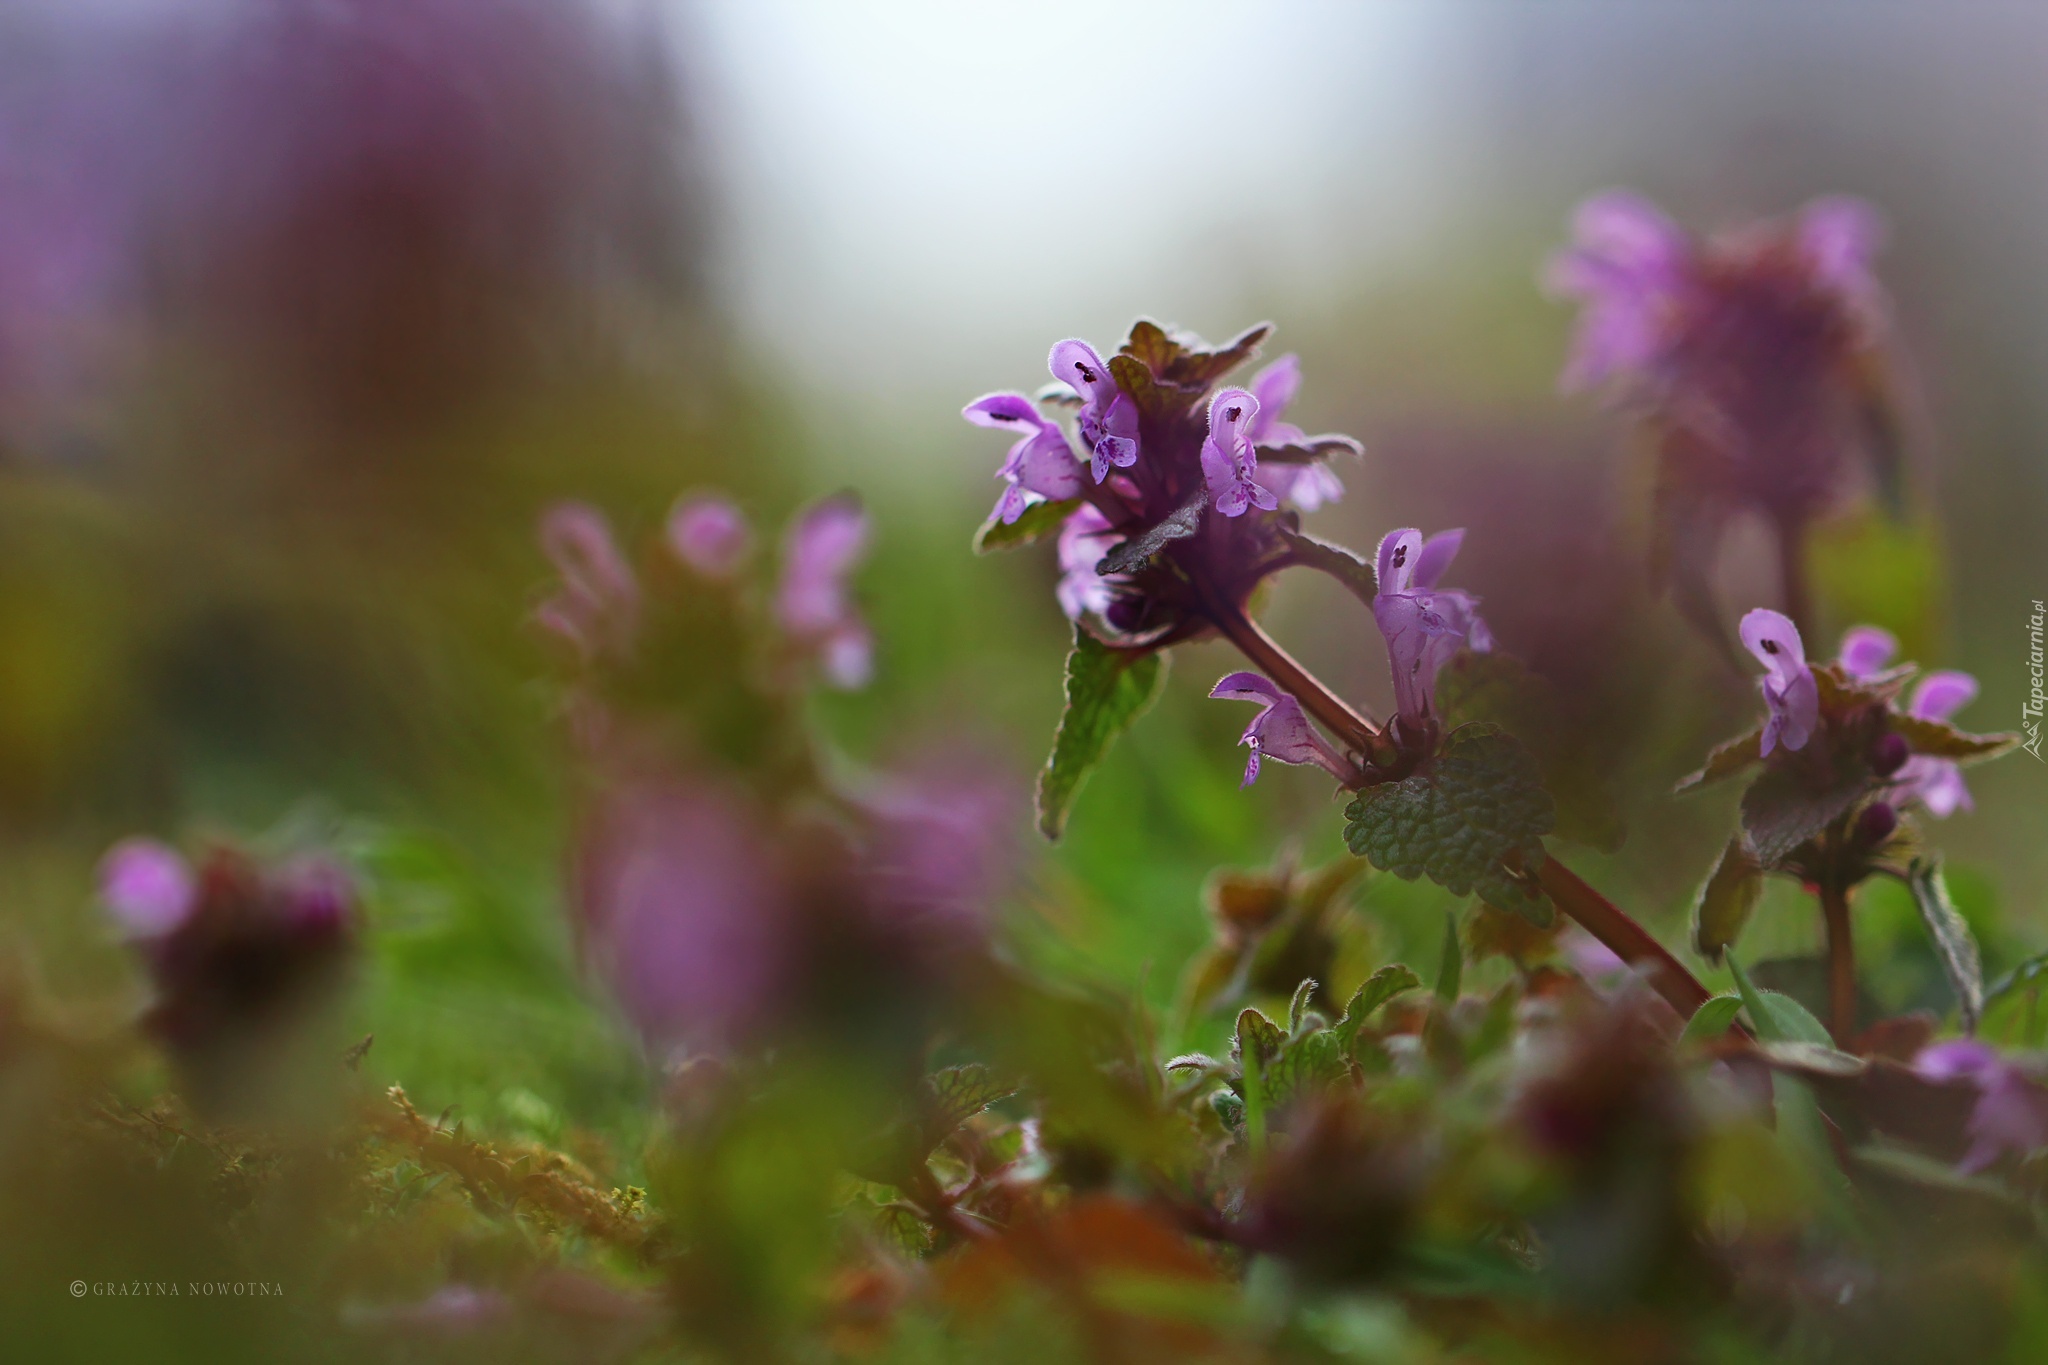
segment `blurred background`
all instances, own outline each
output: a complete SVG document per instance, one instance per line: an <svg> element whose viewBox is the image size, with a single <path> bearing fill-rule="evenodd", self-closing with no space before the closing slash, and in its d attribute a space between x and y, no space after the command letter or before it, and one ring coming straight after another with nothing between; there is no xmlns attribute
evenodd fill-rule
<svg viewBox="0 0 2048 1365"><path fill-rule="evenodd" d="M1536 282L1579 199L1627 185L1702 230L1846 192L1878 205L1913 402L1914 498L1902 524L1852 503L1826 531L1817 573L1829 635L1860 619L1896 629L1912 657L1980 678L1970 729L2016 728L2048 506L2048 11L2035 4L888 3L312 0L7 0L0 7L0 938L7 970L55 1009L114 1018L139 998L130 964L92 906L93 861L119 835L324 831L373 875L371 962L356 1007L377 1078L514 1129L629 1131L646 1095L640 1060L574 964L560 910L567 767L528 614L549 577L532 532L549 501L576 495L644 534L683 489L725 488L767 525L818 493L858 489L877 528L859 586L879 642L872 687L819 701L819 724L854 758L881 766L957 745L1027 788L1057 718L1064 639L1049 551L972 557L1001 450L957 415L980 392L1040 385L1049 343L1076 334L1110 350L1139 315L1221 338L1268 318L1307 376L1294 418L1365 442L1344 502L1311 516L1312 530L1363 548L1397 525L1471 527L1456 581L1482 594L1501 642L1559 685L1565 722L1622 789L1628 841L1573 859L1672 942L1728 828L1733 791L1675 802L1669 784L1751 716L1755 696L1646 591L1646 469L1617 418L1556 389L1573 315ZM1009 924L1016 952L1165 1002L1207 932L1199 889L1214 865L1334 856L1341 822L1318 773L1284 768L1241 794L1240 711L1201 700L1234 659L1208 645L1181 653L1165 700L1110 757L1056 849L1031 837ZM1938 830L1993 972L2048 943L2048 772L2018 754L1972 778L1978 806ZM1341 690L1385 706L1384 657L1364 612L1321 584L1285 583L1267 608L1272 631ZM1440 933L1442 893L1381 877L1363 893L1364 922L1390 954ZM1756 928L1758 951L1810 952L1818 931L1788 891ZM1912 933L1887 1005L1938 998L1940 976ZM1769 590L1738 546L1725 567L1731 603ZM1871 891L1873 935L1910 924L1911 908Z"/></svg>

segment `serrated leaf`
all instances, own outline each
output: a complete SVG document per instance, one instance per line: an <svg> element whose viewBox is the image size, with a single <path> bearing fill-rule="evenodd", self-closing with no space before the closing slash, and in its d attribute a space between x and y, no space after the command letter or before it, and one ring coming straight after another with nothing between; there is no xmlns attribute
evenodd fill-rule
<svg viewBox="0 0 2048 1365"><path fill-rule="evenodd" d="M1172 364L1182 353L1183 347L1158 324L1148 319L1139 319L1133 325L1127 339L1120 348L1120 353L1134 357L1154 373L1164 375Z"/></svg>
<svg viewBox="0 0 2048 1365"><path fill-rule="evenodd" d="M1915 753L1965 762L1982 761L2002 755L2018 745L2021 736L2011 732L1984 735L1967 732L1941 721L1895 713L1887 718L1890 728L1905 738L1909 746Z"/></svg>
<svg viewBox="0 0 2048 1365"><path fill-rule="evenodd" d="M1231 1056L1242 1074L1249 1075L1254 1067L1262 1069L1278 1058L1285 1046L1286 1036L1277 1025L1254 1008L1245 1008L1239 1015L1234 1033ZM1248 1053L1252 1063L1246 1064Z"/></svg>
<svg viewBox="0 0 2048 1365"><path fill-rule="evenodd" d="M1739 830L1727 844L1715 869L1699 891L1694 910L1694 945L1710 961L1719 961L1722 953L1735 944L1760 898L1763 887L1763 869L1746 837Z"/></svg>
<svg viewBox="0 0 2048 1365"><path fill-rule="evenodd" d="M1463 952L1458 933L1455 915L1447 913L1442 943L1439 971L1433 992L1439 1000L1448 1003L1455 1003L1459 997L1463 972Z"/></svg>
<svg viewBox="0 0 2048 1365"><path fill-rule="evenodd" d="M1113 743L1159 695L1167 670L1163 655L1112 649L1077 624L1066 668L1066 702L1052 752L1038 780L1036 802L1040 832L1055 841L1062 833L1069 809L1083 783Z"/></svg>
<svg viewBox="0 0 2048 1365"><path fill-rule="evenodd" d="M1149 528L1115 546L1096 566L1096 572L1103 576L1131 573L1143 568L1170 542L1191 537L1197 533L1209 496L1205 486L1192 490L1182 504Z"/></svg>
<svg viewBox="0 0 2048 1365"><path fill-rule="evenodd" d="M1682 794L1739 774L1761 761L1761 743L1763 731L1761 727L1716 746L1710 751L1703 767L1679 781L1674 788L1674 794Z"/></svg>
<svg viewBox="0 0 2048 1365"><path fill-rule="evenodd" d="M1702 1042L1725 1034L1733 1024L1744 1003L1740 994L1715 996L1702 1003L1685 1025L1679 1040L1681 1044Z"/></svg>
<svg viewBox="0 0 2048 1365"><path fill-rule="evenodd" d="M1401 994L1421 987L1422 981L1414 971L1402 964L1389 964L1374 971L1356 991L1347 1005L1343 1017L1334 1029L1343 1041L1348 1051L1357 1034L1373 1013L1390 1000Z"/></svg>
<svg viewBox="0 0 2048 1365"><path fill-rule="evenodd" d="M1301 1030L1302 1021L1318 985L1314 978L1304 978L1296 988L1290 1000L1287 1029L1290 1036L1298 1036Z"/></svg>
<svg viewBox="0 0 2048 1365"><path fill-rule="evenodd" d="M1739 961L1731 955L1728 962L1742 1000L1758 1038L1765 1042L1802 1042L1832 1049L1834 1040L1823 1025L1797 1001L1780 993L1757 988Z"/></svg>
<svg viewBox="0 0 2048 1365"><path fill-rule="evenodd" d="M1741 803L1742 829L1749 839L1760 865L1766 869L1780 869L1798 848L1821 833L1866 794L1871 783L1867 770L1826 773L1817 784L1814 773L1805 765L1768 768L1744 793Z"/></svg>
<svg viewBox="0 0 2048 1365"><path fill-rule="evenodd" d="M1525 870L1540 866L1545 856L1540 838L1554 827L1555 806L1527 749L1493 725L1470 725L1452 733L1434 759L1422 770L1401 781L1365 788L1347 809L1346 841L1353 853L1410 881L1424 875L1458 895L1477 893L1491 905L1524 914L1539 924L1549 924L1552 910L1545 899L1527 894L1500 864L1504 856L1517 854Z"/></svg>
<svg viewBox="0 0 2048 1365"><path fill-rule="evenodd" d="M1938 858L1916 859L1909 869L1907 883L1919 913L1929 932L1958 1005L1958 1012L1966 1033L1974 1033L1983 1011L1984 1001L1981 960L1974 936L1949 897Z"/></svg>
<svg viewBox="0 0 2048 1365"><path fill-rule="evenodd" d="M925 1109L923 1129L928 1151L935 1148L969 1118L996 1103L1018 1093L1018 1087L999 1080L988 1066L979 1062L941 1069L925 1079Z"/></svg>
<svg viewBox="0 0 2048 1365"><path fill-rule="evenodd" d="M981 554L1020 547L1057 534L1068 515L1082 506L1082 500L1077 498L1057 501L1041 501L1028 506L1015 522L1005 524L993 516L976 533L973 544L974 553Z"/></svg>
<svg viewBox="0 0 2048 1365"><path fill-rule="evenodd" d="M1268 1111L1280 1109L1305 1094L1319 1091L1347 1079L1350 1073L1346 1050L1337 1035L1327 1029L1307 1035L1291 1043L1282 1054L1261 1072L1264 1106Z"/></svg>
<svg viewBox="0 0 2048 1365"><path fill-rule="evenodd" d="M1175 383L1205 389L1249 359L1272 330L1271 323L1260 323L1249 328L1219 347L1182 346L1180 355L1169 362L1161 376Z"/></svg>
<svg viewBox="0 0 2048 1365"><path fill-rule="evenodd" d="M1142 417L1155 422L1184 415L1199 395L1199 390L1185 389L1157 378L1145 364L1130 355L1119 354L1109 358L1107 364L1118 386L1130 399Z"/></svg>

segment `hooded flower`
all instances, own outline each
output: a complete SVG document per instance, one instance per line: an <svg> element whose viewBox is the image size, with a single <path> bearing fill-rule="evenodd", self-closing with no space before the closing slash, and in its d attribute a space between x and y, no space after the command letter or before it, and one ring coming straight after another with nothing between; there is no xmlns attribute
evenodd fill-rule
<svg viewBox="0 0 2048 1365"><path fill-rule="evenodd" d="M562 581L558 591L537 608L533 617L541 626L568 641L586 661L604 653L624 653L631 645L639 611L639 586L629 565L620 553L607 520L597 509L579 502L563 502L545 512L540 527L541 546L556 567Z"/></svg>
<svg viewBox="0 0 2048 1365"><path fill-rule="evenodd" d="M1209 697L1254 702L1261 708L1239 740L1251 750L1241 786L1250 786L1259 775L1262 758L1269 757L1287 764L1320 766L1343 782L1356 781L1356 768L1313 728L1296 699L1258 673L1241 671L1222 678L1212 690Z"/></svg>
<svg viewBox="0 0 2048 1365"><path fill-rule="evenodd" d="M1005 524L1014 523L1035 496L1057 501L1079 497L1085 489L1080 470L1063 431L1057 423L1044 418L1030 399L1019 393L994 393L975 400L962 409L963 418L976 425L1021 433L995 476L1007 482L992 514Z"/></svg>
<svg viewBox="0 0 2048 1365"><path fill-rule="evenodd" d="M1256 453L1249 432L1260 411L1259 400L1242 388L1225 388L1212 397L1209 410L1209 429L1200 453L1203 475L1217 511L1228 517L1240 516L1253 505L1265 510L1275 510L1278 504L1274 494L1255 480L1258 472Z"/></svg>
<svg viewBox="0 0 2048 1365"><path fill-rule="evenodd" d="M1973 802L1956 760L1916 753L1896 773L1902 797L1917 799L1935 818L1946 818L1957 810L1973 810ZM1908 714L1918 718L1945 722L1977 696L1978 685L1971 675L1957 671L1941 671L1929 674L1918 682L1908 706Z"/></svg>
<svg viewBox="0 0 2048 1365"><path fill-rule="evenodd" d="M1107 479L1110 467L1129 468L1138 460L1138 412L1128 397L1122 393L1099 354L1085 340L1069 339L1057 343L1050 352L1049 367L1055 378L1073 387L1084 400L1078 422L1083 444L1090 454L1093 476L1098 484Z"/></svg>
<svg viewBox="0 0 2048 1365"><path fill-rule="evenodd" d="M1095 567L1124 537L1110 526L1103 514L1091 504L1076 509L1063 524L1058 540L1058 558L1061 575L1055 593L1064 613L1074 621L1090 613L1103 614L1116 598L1117 580L1098 575Z"/></svg>
<svg viewBox="0 0 2048 1365"><path fill-rule="evenodd" d="M730 500L716 495L696 495L680 500L669 516L666 531L669 547L684 564L705 577L717 580L731 579L745 560L751 547L751 531L744 513Z"/></svg>
<svg viewBox="0 0 2048 1365"><path fill-rule="evenodd" d="M1800 632L1790 619L1776 611L1759 608L1744 615L1738 632L1744 645L1768 670L1759 682L1769 713L1760 744L1760 754L1768 756L1779 744L1788 750L1800 750L1807 744L1820 718L1817 686L1805 657Z"/></svg>
<svg viewBox="0 0 2048 1365"><path fill-rule="evenodd" d="M1306 443L1308 439L1299 426L1281 419L1301 383L1297 357L1290 352L1262 369L1250 380L1249 389L1258 404L1246 435L1253 447ZM1279 499L1308 512L1341 498L1344 489L1336 474L1321 462L1298 464L1270 462L1259 472L1258 479Z"/></svg>
<svg viewBox="0 0 2048 1365"><path fill-rule="evenodd" d="M1891 633L1875 626L1859 625L1845 631L1837 661L1840 667L1854 679L1866 681L1882 673L1898 652L1898 641Z"/></svg>
<svg viewBox="0 0 2048 1365"><path fill-rule="evenodd" d="M856 499L843 495L823 500L794 521L785 538L783 575L776 594L775 611L779 624L794 642L815 653L829 682L848 691L863 686L872 675L872 638L849 593L846 579L865 554L868 526L866 514Z"/></svg>
<svg viewBox="0 0 2048 1365"><path fill-rule="evenodd" d="M1561 381L1567 391L1589 388L1614 375L1647 370L1663 353L1665 327L1682 290L1693 247L1682 230L1650 202L1627 192L1613 192L1585 201L1573 216L1573 246L1553 258L1545 274L1551 292L1580 300L1583 309L1572 351Z"/></svg>
<svg viewBox="0 0 2048 1365"><path fill-rule="evenodd" d="M1492 648L1491 633L1477 612L1478 598L1465 591L1435 587L1462 544L1463 528L1441 532L1425 540L1416 528L1405 528L1388 533L1379 545L1376 562L1378 588L1373 605L1374 616L1388 647L1398 715L1419 719L1433 711L1435 678L1439 668L1463 646L1484 653Z"/></svg>
<svg viewBox="0 0 2048 1365"><path fill-rule="evenodd" d="M1972 1145L1957 1166L1966 1175L1985 1170L2007 1153L2023 1157L2048 1144L2048 1091L2019 1066L2001 1057L1992 1046L1974 1038L1948 1040L1920 1051L1913 1068L1923 1076L1936 1081L1968 1080L1975 1084L1980 1096L1966 1128Z"/></svg>

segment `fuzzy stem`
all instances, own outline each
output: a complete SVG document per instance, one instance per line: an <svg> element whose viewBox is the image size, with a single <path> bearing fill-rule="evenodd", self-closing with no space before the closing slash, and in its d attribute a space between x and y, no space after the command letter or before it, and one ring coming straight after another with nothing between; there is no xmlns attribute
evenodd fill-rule
<svg viewBox="0 0 2048 1365"><path fill-rule="evenodd" d="M1239 609L1212 593L1204 593L1206 614L1214 625L1253 663L1347 745L1360 751L1368 751L1381 730L1319 681Z"/></svg>
<svg viewBox="0 0 2048 1365"><path fill-rule="evenodd" d="M1846 1049L1857 1032L1857 995L1854 950L1847 888L1832 879L1821 881L1819 892L1825 922L1829 988L1830 1030L1838 1045Z"/></svg>

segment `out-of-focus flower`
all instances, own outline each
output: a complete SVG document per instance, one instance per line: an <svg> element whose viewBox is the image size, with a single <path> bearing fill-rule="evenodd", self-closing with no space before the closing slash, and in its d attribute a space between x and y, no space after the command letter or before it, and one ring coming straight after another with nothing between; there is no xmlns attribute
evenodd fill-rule
<svg viewBox="0 0 2048 1365"><path fill-rule="evenodd" d="M741 568L751 548L751 529L743 512L730 500L716 495L700 494L681 499L669 516L666 529L669 547L684 564L705 577L720 580L729 579Z"/></svg>
<svg viewBox="0 0 2048 1365"><path fill-rule="evenodd" d="M1357 781L1357 769L1313 728L1296 699L1256 672L1240 671L1222 678L1211 691L1210 698L1252 701L1261 708L1239 740L1251 750L1241 786L1249 786L1257 779L1263 756L1292 765L1316 765L1345 782Z"/></svg>
<svg viewBox="0 0 2048 1365"><path fill-rule="evenodd" d="M1299 426L1281 419L1301 384L1297 357L1290 352L1254 374L1248 386L1257 403L1253 421L1245 434L1254 447L1304 443L1308 438ZM1342 498L1343 483L1327 465L1319 462L1300 464L1269 462L1257 477L1279 499L1308 512Z"/></svg>
<svg viewBox="0 0 2048 1365"><path fill-rule="evenodd" d="M1279 506L1273 493L1257 481L1257 458L1248 430L1259 412L1259 402L1247 389L1229 388L1220 391L1210 400L1208 432L1201 450L1202 471L1216 510L1229 517L1241 516L1252 506L1274 511Z"/></svg>
<svg viewBox="0 0 2048 1365"><path fill-rule="evenodd" d="M988 770L958 762L883 780L860 801L871 822L861 861L874 912L891 922L890 927L913 929L925 948L979 942L987 930L991 908L1015 861L1015 809L1009 784L991 776Z"/></svg>
<svg viewBox="0 0 2048 1365"><path fill-rule="evenodd" d="M1973 810L1973 802L1957 761L1928 754L1915 754L1898 769L1897 778L1903 799L1917 799L1935 818L1946 818L1957 810ZM1908 714L1923 719L1945 722L1977 696L1978 685L1973 676L1957 670L1932 672L1918 682L1908 706Z"/></svg>
<svg viewBox="0 0 2048 1365"><path fill-rule="evenodd" d="M597 509L579 502L563 502L552 507L542 516L540 544L559 572L561 587L535 610L534 619L542 627L568 641L586 661L605 653L622 654L630 649L639 611L640 589L633 572L619 550L607 520Z"/></svg>
<svg viewBox="0 0 2048 1365"><path fill-rule="evenodd" d="M1072 620L1080 620L1086 613L1106 613L1116 596L1117 581L1097 574L1096 567L1123 536L1111 528L1103 514L1092 505L1083 505L1068 516L1060 531L1057 550L1061 575L1055 593L1064 613Z"/></svg>
<svg viewBox="0 0 2048 1365"><path fill-rule="evenodd" d="M774 600L778 623L793 641L814 653L827 680L843 690L862 687L872 676L872 639L848 589L847 578L865 555L869 522L859 501L848 494L824 499L800 516L786 533L782 577Z"/></svg>
<svg viewBox="0 0 2048 1365"><path fill-rule="evenodd" d="M196 885L190 866L181 853L156 840L136 836L116 844L102 859L99 870L99 892L101 900L126 932L141 938L153 938L175 931L194 908Z"/></svg>
<svg viewBox="0 0 2048 1365"><path fill-rule="evenodd" d="M1022 433L995 476L1007 482L992 514L1004 524L1014 523L1034 497L1059 501L1079 497L1085 488L1081 470L1059 424L1043 417L1032 400L1019 393L991 393L963 407L962 416L975 425Z"/></svg>
<svg viewBox="0 0 2048 1365"><path fill-rule="evenodd" d="M1991 1045L1968 1037L1939 1043L1920 1051L1913 1068L1927 1078L1938 1081L1967 1080L1976 1085L1980 1096L1966 1129L1971 1145L1957 1167L1966 1174L1984 1170L2009 1153L2021 1157L2048 1145L2048 1091L2025 1069L2000 1055Z"/></svg>
<svg viewBox="0 0 2048 1365"><path fill-rule="evenodd" d="M1111 467L1128 468L1136 464L1139 453L1138 413L1133 402L1121 391L1100 355L1085 341L1070 338L1054 345L1049 356L1049 367L1055 378L1074 387L1084 400L1078 423L1084 446L1090 451L1092 474L1098 484L1106 480Z"/></svg>
<svg viewBox="0 0 2048 1365"><path fill-rule="evenodd" d="M1768 670L1759 682L1769 713L1760 744L1760 754L1769 755L1778 746L1797 751L1806 745L1819 721L1818 689L1805 657L1801 635L1792 621L1781 613L1760 607L1744 615L1738 631L1744 645Z"/></svg>
<svg viewBox="0 0 2048 1365"><path fill-rule="evenodd" d="M1868 680L1883 672L1898 652L1898 640L1888 631L1869 625L1857 625L1844 633L1837 662L1850 677L1860 680Z"/></svg>
<svg viewBox="0 0 2048 1365"><path fill-rule="evenodd" d="M1439 668L1463 646L1484 653L1492 648L1491 632L1477 612L1478 598L1465 591L1435 587L1463 543L1463 529L1443 531L1425 540L1418 529L1404 528L1386 534L1376 555L1377 591L1372 609L1388 648L1398 715L1419 720L1433 712L1435 679Z"/></svg>

